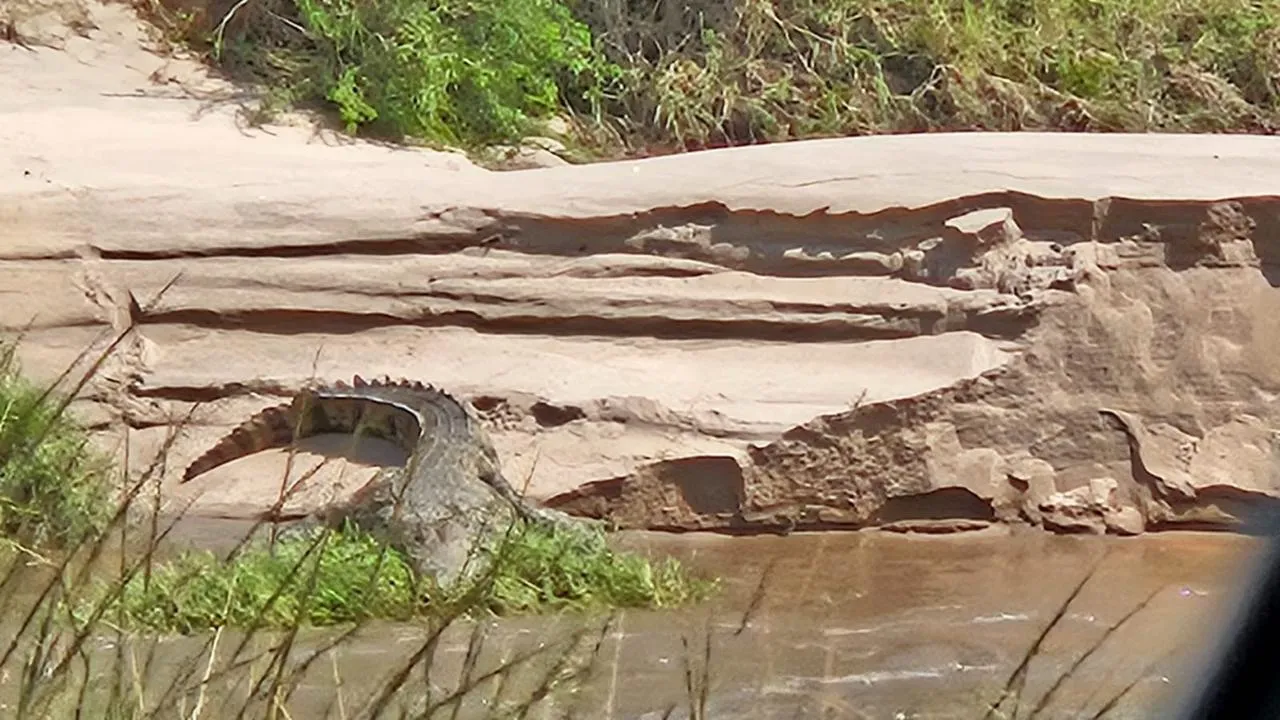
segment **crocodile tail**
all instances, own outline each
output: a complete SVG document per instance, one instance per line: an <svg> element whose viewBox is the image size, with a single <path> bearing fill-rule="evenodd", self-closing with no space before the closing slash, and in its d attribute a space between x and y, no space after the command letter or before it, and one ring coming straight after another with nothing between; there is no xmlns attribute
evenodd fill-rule
<svg viewBox="0 0 1280 720"><path fill-rule="evenodd" d="M336 432L340 433L367 432L395 443L410 453L414 452L420 439L426 412L433 407L452 407L469 416L467 405L434 386L404 379L392 380L388 377L370 380L354 374L351 383L340 381L304 390L292 403L267 408L242 424L193 462L184 473L184 482L225 463L266 449L288 446L297 438L316 433Z"/></svg>
<svg viewBox="0 0 1280 720"><path fill-rule="evenodd" d="M266 408L236 428L189 465L183 476L183 483L214 468L242 457L271 448L287 446L294 440L297 415L294 402Z"/></svg>

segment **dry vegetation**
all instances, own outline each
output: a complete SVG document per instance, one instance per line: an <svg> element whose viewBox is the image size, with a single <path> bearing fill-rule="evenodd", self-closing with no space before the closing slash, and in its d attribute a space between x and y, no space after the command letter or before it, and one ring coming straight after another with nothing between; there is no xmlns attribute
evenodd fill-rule
<svg viewBox="0 0 1280 720"><path fill-rule="evenodd" d="M294 104L318 105L334 111L354 132L467 146L545 132L539 121L561 113L575 117L577 147L589 154L643 153L822 136L952 130L1183 131L1271 133L1278 125L1277 84L1280 73L1280 0L1187 2L1180 0L1045 0L717 0L637 2L630 0L249 0L161 6L161 0L140 0L172 36L195 46L231 75L263 87L266 111Z"/></svg>

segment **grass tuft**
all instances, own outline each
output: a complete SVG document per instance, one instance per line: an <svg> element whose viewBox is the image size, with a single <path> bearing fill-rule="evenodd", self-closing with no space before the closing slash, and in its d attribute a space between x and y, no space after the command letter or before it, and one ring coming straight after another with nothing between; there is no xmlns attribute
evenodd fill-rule
<svg viewBox="0 0 1280 720"><path fill-rule="evenodd" d="M582 610L609 608L672 608L703 600L715 590L716 583L691 576L675 558L667 558L657 563L637 554L617 551L610 547L603 532L595 529L555 530L531 524L519 530L498 550L493 586L484 601L485 607L498 614L565 609Z"/></svg>
<svg viewBox="0 0 1280 720"><path fill-rule="evenodd" d="M325 626L373 618L405 620L421 611L424 599L417 597L410 565L397 553L381 554L381 545L369 536L346 530L322 538L319 533L280 540L273 548L257 545L227 561L206 550L188 550L172 561L157 563L148 577L134 575L119 592L119 621L128 628L189 634L225 626L283 628L299 625ZM110 591L109 583L103 583L102 595Z"/></svg>
<svg viewBox="0 0 1280 720"><path fill-rule="evenodd" d="M603 534L593 531L569 531L530 526L516 530L492 552L495 561L480 593L468 584L448 593L416 581L407 558L352 527L332 532L318 529L284 538L271 545L259 542L227 561L207 551L187 551L172 561L158 564L148 576L133 575L119 593L119 607L106 610L127 628L187 634L223 627L289 628L295 626L325 626L373 619L408 620L417 616L441 615L465 599L467 613L488 612L502 615L551 611L673 607L704 599L716 585L690 577L674 558L655 564L640 556L611 550ZM116 589L105 582L91 607Z"/></svg>
<svg viewBox="0 0 1280 720"><path fill-rule="evenodd" d="M16 344L0 344L0 534L13 541L40 547L69 547L101 531L105 526L113 510L110 494L110 463L90 448L88 434L64 413L62 397L37 387L22 377L16 355Z"/></svg>

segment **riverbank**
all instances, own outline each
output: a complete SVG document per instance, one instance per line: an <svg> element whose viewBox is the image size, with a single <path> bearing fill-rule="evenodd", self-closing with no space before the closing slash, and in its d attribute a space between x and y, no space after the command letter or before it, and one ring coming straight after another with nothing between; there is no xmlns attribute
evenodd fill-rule
<svg viewBox="0 0 1280 720"><path fill-rule="evenodd" d="M139 687L122 656L99 658L100 667L92 672L91 649L112 637L117 644L176 634L218 640L226 630L242 635L241 649L259 637L268 642L312 628L338 625L352 635L371 622L394 621L428 631L427 646L406 668L431 667L431 639L458 623L505 615L567 613L587 619L628 608L666 609L696 603L714 592L715 581L689 577L675 560L655 561L611 548L602 529L565 525L547 526L518 522L495 533L474 533L468 569L449 579L426 574L411 559L441 552L439 542L413 536L407 544L381 540L388 528L348 523L340 527L319 526L277 538L274 525L266 537L225 538L236 546L217 554L206 547L165 552L165 541L175 525L144 494L155 474L122 472L94 447L67 407L131 330L127 330L89 362L89 374L79 378L67 371L64 387L40 387L24 378L16 359L18 343L0 343L0 597L9 611L0 625L12 639L0 656L0 674L20 676L2 700L21 716L58 714L76 706L115 717L130 717L182 707L195 691L201 703L210 687L207 673L193 691L191 674L168 677L164 685ZM288 641L269 652L281 671L257 677L270 688L264 710L273 714L289 704L282 696L300 676L282 674L292 645ZM380 695L416 703L402 692L405 679L391 676ZM565 680L556 669L533 692L534 696ZM256 705L252 697L243 700L241 713Z"/></svg>
<svg viewBox="0 0 1280 720"><path fill-rule="evenodd" d="M724 577L723 592L707 605L676 611L621 612L606 628L571 616L509 618L451 626L441 637L431 665L435 696L443 700L465 674L475 642L473 678L525 653L547 648L503 684L485 681L470 695L460 718L490 718L483 700L501 692L516 697L536 686L574 632L590 631L579 651L594 667L540 707L551 716L571 707L595 717L662 717L695 717L707 637L711 637L706 717L785 717L826 713L831 718L925 717L964 720L977 719L1073 588L1097 561L1098 569L1032 660L1022 694L1025 713L1065 674L1069 675L1035 717L1044 720L1092 715L1116 695L1123 694L1109 718L1154 718L1187 687L1210 637L1223 629L1224 609L1257 547L1257 541L1229 534L1181 532L1130 538L1065 537L1036 533L922 538L866 531L735 538L704 534L625 533L618 539L626 550L676 557L695 572ZM415 625L369 623L352 635L333 629L303 629L293 637L287 674L317 651L323 654L304 671L286 705L293 716L340 717L339 701L350 717L430 637ZM228 628L214 644L211 637L119 637L153 699L185 671L194 687L214 656L202 717L218 717L238 700L237 692L270 665L229 667L243 635ZM106 670L117 640L101 639L91 648ZM264 633L244 650L262 654L280 639ZM688 697L686 666L693 674L694 698ZM1074 662L1101 641L1079 668Z"/></svg>
<svg viewBox="0 0 1280 720"><path fill-rule="evenodd" d="M0 47L0 81L9 90L0 185L6 215L0 264L11 298L0 310L5 328L27 328L23 364L42 383L132 323L133 333L74 403L101 449L145 469L178 423L160 484L166 503L208 516L252 518L278 499L257 477L313 478L282 510L293 515L359 486L387 457L374 453L310 473L340 449L312 442L294 466L283 452L259 452L184 482L179 470L248 417L292 397L305 383L384 375L436 384L477 407L504 467L535 499L635 528L771 531L929 522L1024 523L1057 531L1130 533L1181 527L1230 527L1277 498L1269 430L1279 416L1277 397L1274 198L1279 147L1272 138L1234 135L933 133L783 143L630 161L501 173L485 171L456 154L376 145L281 125L255 131L236 124L236 112L167 86L140 92L156 72L198 78L200 66L150 54L126 30L121 6L100 6L99 29L57 48Z"/></svg>
<svg viewBox="0 0 1280 720"><path fill-rule="evenodd" d="M1273 3L1189 5L1164 1L1143 4L1052 2L964 3L944 0L902 2L658 3L639 5L561 0L422 3L404 0L368 6L286 0L247 4L215 0L139 3L172 40L191 47L239 82L258 86L257 117L298 105L320 109L350 131L471 148L543 136L531 145L579 161L821 137L928 131L1275 132L1280 118L1275 77L1280 58L1275 41L1280 6Z"/></svg>

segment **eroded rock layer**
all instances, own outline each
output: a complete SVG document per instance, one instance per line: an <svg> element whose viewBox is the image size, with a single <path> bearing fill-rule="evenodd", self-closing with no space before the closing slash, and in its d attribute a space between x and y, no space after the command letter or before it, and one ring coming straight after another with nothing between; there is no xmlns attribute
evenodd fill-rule
<svg viewBox="0 0 1280 720"><path fill-rule="evenodd" d="M634 477L593 484L552 500L565 508L617 518L624 525L694 527L859 525L955 518L1032 522L1053 530L1132 533L1157 526L1231 526L1275 498L1275 391L1280 375L1280 320L1265 245L1275 234L1276 204L1269 199L1171 204L1126 203L1117 218L1115 203L1097 203L1090 234L1072 237L1016 226L1002 213L1001 235L950 239L962 250L948 250L946 234L916 243L901 254L941 252L964 259L924 281L964 287L1009 287L1019 300L1001 308L1000 321L977 331L989 336L1016 337L1019 348L1011 362L937 390L823 415L750 450L747 461L735 464L709 458L671 460Z"/></svg>

